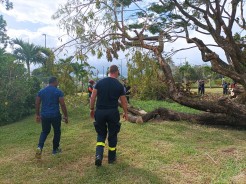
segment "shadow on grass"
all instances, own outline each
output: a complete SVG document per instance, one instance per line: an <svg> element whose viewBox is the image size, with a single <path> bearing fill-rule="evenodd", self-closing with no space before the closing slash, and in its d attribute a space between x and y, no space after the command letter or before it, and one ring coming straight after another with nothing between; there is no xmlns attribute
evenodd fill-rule
<svg viewBox="0 0 246 184"><path fill-rule="evenodd" d="M84 177L79 180L80 183L116 183L129 183L127 184L134 183L142 183L140 184L149 183L156 183L154 184L163 183L168 183L168 181L166 181L162 177L162 179L157 176L157 175L150 171L142 168L137 168L133 166L131 166L126 163L118 163L116 164L112 164L110 165L106 164L100 167L95 167L97 166L91 167L86 172L84 176Z"/></svg>

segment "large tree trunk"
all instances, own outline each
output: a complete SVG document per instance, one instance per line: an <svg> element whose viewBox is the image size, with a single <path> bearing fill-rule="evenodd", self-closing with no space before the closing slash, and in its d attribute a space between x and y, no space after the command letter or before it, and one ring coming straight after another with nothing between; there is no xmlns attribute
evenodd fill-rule
<svg viewBox="0 0 246 184"><path fill-rule="evenodd" d="M140 110L135 109L132 107L128 107L128 111L132 114L129 114L129 118L128 120L133 123L137 123L139 124L150 121L151 120L157 119L161 120L178 121L187 121L195 123L210 125L224 125L242 127L246 127L246 123L245 119L246 117L242 118L238 118L236 119L233 117L228 116L224 114L216 113L206 113L208 112L197 114L192 114L176 112L165 108L160 108L156 109L151 112L143 114Z"/></svg>
<svg viewBox="0 0 246 184"><path fill-rule="evenodd" d="M30 63L31 62L27 61L26 62L28 73L29 78L31 75L30 67Z"/></svg>

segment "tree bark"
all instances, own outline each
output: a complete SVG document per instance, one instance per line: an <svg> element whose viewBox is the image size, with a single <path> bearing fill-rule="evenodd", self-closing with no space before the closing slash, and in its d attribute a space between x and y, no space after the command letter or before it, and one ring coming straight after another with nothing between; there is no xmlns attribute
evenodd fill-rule
<svg viewBox="0 0 246 184"><path fill-rule="evenodd" d="M157 119L157 118L163 121L167 120L172 121L187 121L200 124L213 125L224 125L240 127L246 127L246 123L245 119L246 117L236 118L228 116L224 114L218 113L207 113L207 112L199 114L191 114L178 112L166 109L167 108L160 108L153 110L153 111L146 114L140 116L139 110L135 109L132 106L130 112L136 112L136 114L130 114L128 120L133 123L142 123L147 122L151 120Z"/></svg>

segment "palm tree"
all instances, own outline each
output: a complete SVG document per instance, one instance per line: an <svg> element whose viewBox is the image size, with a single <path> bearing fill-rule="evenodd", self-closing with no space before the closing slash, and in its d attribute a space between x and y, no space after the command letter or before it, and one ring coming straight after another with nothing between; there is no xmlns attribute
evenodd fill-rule
<svg viewBox="0 0 246 184"><path fill-rule="evenodd" d="M89 75L89 71L90 69L94 69L96 68L91 66L86 62L80 64L77 62L74 63L71 63L72 68L73 66L74 71L75 72L73 72L76 77L77 77L79 81L83 80L83 77L85 77Z"/></svg>
<svg viewBox="0 0 246 184"><path fill-rule="evenodd" d="M59 86L65 94L74 94L76 90L76 88L73 79L72 75L74 71L74 70L71 64L74 57L72 56L69 57L64 59L59 59L58 63L54 65L53 72L51 73L57 77L59 82Z"/></svg>
<svg viewBox="0 0 246 184"><path fill-rule="evenodd" d="M2 48L0 48L0 58L5 56L6 53L4 49Z"/></svg>
<svg viewBox="0 0 246 184"><path fill-rule="evenodd" d="M42 64L43 67L47 73L47 74L51 75L53 66L54 66L54 62L55 56L53 51L49 48L39 47L39 51L36 58L36 63Z"/></svg>
<svg viewBox="0 0 246 184"><path fill-rule="evenodd" d="M30 75L30 65L31 63L35 64L39 62L38 61L37 58L40 51L40 47L28 42L24 42L23 40L19 39L15 39L14 38L13 43L19 46L18 48L15 48L13 53L15 57L19 60L25 63L27 67L29 77Z"/></svg>

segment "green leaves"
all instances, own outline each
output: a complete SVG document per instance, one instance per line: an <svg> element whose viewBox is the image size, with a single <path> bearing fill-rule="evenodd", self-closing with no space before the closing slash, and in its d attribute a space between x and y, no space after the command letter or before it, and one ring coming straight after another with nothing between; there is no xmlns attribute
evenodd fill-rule
<svg viewBox="0 0 246 184"><path fill-rule="evenodd" d="M139 24L136 23L134 24L129 25L129 29L131 30L132 29L139 29L143 28L144 24L143 23L139 23Z"/></svg>
<svg viewBox="0 0 246 184"><path fill-rule="evenodd" d="M96 53L94 49L91 49L91 53L94 57L96 54Z"/></svg>
<svg viewBox="0 0 246 184"><path fill-rule="evenodd" d="M7 0L1 0L0 3L5 4L6 10L14 9L13 8L13 3L11 1Z"/></svg>
<svg viewBox="0 0 246 184"><path fill-rule="evenodd" d="M91 11L88 13L88 18L90 19L94 19L95 14L93 13L95 12Z"/></svg>
<svg viewBox="0 0 246 184"><path fill-rule="evenodd" d="M159 79L163 79L163 74L159 69L159 64L152 58L150 58L146 53L146 55L141 53L140 51L136 51L133 56L131 60L127 63L128 69L128 80L130 84L131 87L132 85L132 94L141 99L163 99L167 92L167 88L166 84ZM135 87L135 92L134 90Z"/></svg>
<svg viewBox="0 0 246 184"><path fill-rule="evenodd" d="M99 0L96 0L96 8L99 9L100 9L101 5Z"/></svg>
<svg viewBox="0 0 246 184"><path fill-rule="evenodd" d="M7 24L5 20L4 20L2 15L0 15L0 48L6 48L6 45L7 47L9 37L7 36L7 32L6 28Z"/></svg>
<svg viewBox="0 0 246 184"><path fill-rule="evenodd" d="M0 86L0 125L12 122L18 120L23 117L32 113L32 109L34 108L34 100L37 93L40 88L39 85L39 81L33 78L29 78L27 74L23 64L16 63L13 55L0 51L0 79L1 77Z"/></svg>
<svg viewBox="0 0 246 184"><path fill-rule="evenodd" d="M22 62L26 63L28 71L29 77L30 75L30 65L31 63L36 64L38 63L44 65L45 67L49 65L49 64L53 64L54 56L53 52L50 49L41 47L28 42L26 42L20 39L14 39L13 42L17 47L14 48L14 52L13 52L15 57Z"/></svg>
<svg viewBox="0 0 246 184"><path fill-rule="evenodd" d="M97 54L97 58L100 59L103 55L102 51L100 50L98 50Z"/></svg>
<svg viewBox="0 0 246 184"><path fill-rule="evenodd" d="M115 2L117 7L124 6L130 6L132 2L132 0L119 0Z"/></svg>
<svg viewBox="0 0 246 184"><path fill-rule="evenodd" d="M169 6L168 8L162 5L156 4L152 4L149 8L149 10L154 12L158 14L160 14L165 13L171 9Z"/></svg>
<svg viewBox="0 0 246 184"><path fill-rule="evenodd" d="M111 53L110 48L107 48L106 53L106 57L108 61L112 62L113 59Z"/></svg>

